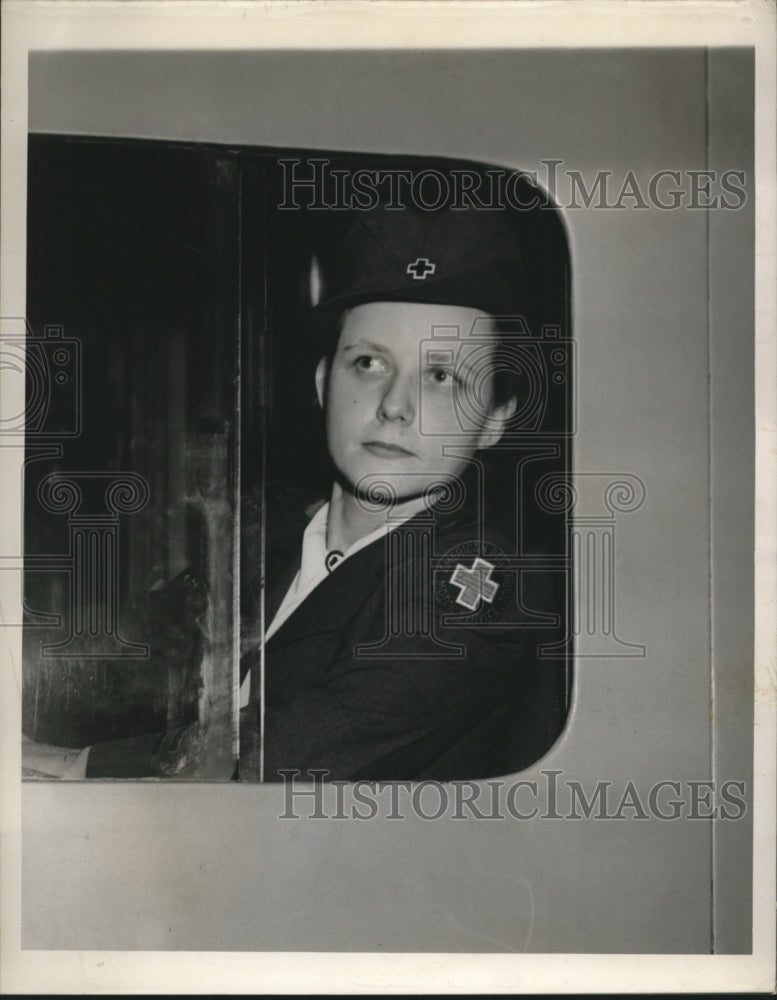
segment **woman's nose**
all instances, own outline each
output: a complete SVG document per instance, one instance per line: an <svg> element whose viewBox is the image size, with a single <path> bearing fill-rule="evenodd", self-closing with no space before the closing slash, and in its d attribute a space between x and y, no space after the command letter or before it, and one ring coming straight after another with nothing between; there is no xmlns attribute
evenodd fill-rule
<svg viewBox="0 0 777 1000"><path fill-rule="evenodd" d="M378 417L383 420L390 421L397 421L408 424L412 423L416 410L416 384L411 378L395 375L387 385L378 405Z"/></svg>

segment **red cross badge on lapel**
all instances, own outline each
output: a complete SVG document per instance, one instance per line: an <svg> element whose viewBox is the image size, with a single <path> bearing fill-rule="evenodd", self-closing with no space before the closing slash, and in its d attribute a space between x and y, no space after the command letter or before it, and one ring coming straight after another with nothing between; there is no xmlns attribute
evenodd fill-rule
<svg viewBox="0 0 777 1000"><path fill-rule="evenodd" d="M477 557L469 570L461 563L457 564L449 582L460 589L460 593L455 599L457 603L471 611L476 611L479 607L482 600L492 604L500 585L491 579L491 574L495 567L486 560Z"/></svg>

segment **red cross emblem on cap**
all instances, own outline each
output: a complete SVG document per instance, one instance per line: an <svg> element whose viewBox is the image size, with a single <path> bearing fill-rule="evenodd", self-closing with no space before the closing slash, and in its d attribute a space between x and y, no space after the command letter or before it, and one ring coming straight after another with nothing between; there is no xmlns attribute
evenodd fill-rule
<svg viewBox="0 0 777 1000"><path fill-rule="evenodd" d="M436 264L425 258L418 257L415 261L408 264L406 269L406 273L412 275L414 280L424 280L428 276L435 273L436 269Z"/></svg>
<svg viewBox="0 0 777 1000"><path fill-rule="evenodd" d="M498 584L491 579L491 572L495 569L494 565L481 558L476 558L471 569L467 569L463 564L457 564L449 582L460 589L460 594L455 598L457 603L472 611L476 611L480 604L481 600L492 603L499 588Z"/></svg>

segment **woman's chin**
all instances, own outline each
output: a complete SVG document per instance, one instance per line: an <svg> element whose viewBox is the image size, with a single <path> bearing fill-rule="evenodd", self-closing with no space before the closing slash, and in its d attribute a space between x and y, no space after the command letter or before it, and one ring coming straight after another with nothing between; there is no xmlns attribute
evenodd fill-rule
<svg viewBox="0 0 777 1000"><path fill-rule="evenodd" d="M373 473L366 473L354 483L348 484L348 489L364 509L374 513L381 509L387 512L397 508L407 508L418 509L433 502L441 491L445 491L448 478L441 475L436 476L419 472L389 473L382 471Z"/></svg>

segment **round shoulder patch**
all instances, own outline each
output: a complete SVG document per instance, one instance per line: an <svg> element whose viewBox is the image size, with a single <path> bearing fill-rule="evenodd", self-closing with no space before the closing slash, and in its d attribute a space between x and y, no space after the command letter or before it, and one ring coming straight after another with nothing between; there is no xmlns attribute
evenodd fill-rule
<svg viewBox="0 0 777 1000"><path fill-rule="evenodd" d="M457 625L479 624L484 625L496 623L504 619L504 613L512 598L514 590L514 573L504 568L505 552L490 541L467 540L453 545L438 557L438 568L435 573L435 594L438 611L447 616L453 616Z"/></svg>

